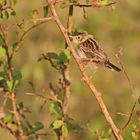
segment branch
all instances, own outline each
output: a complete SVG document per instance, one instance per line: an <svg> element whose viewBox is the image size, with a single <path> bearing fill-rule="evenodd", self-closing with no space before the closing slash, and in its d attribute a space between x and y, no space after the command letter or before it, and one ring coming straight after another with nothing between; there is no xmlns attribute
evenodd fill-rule
<svg viewBox="0 0 140 140"><path fill-rule="evenodd" d="M25 31L24 32L21 36L19 40L17 41L17 45L20 45L28 33L35 28L47 22L48 21L53 20L53 17L50 17L46 18L40 18L32 20L29 21L34 22L37 24L34 24L34 25L30 27ZM15 53L15 51L12 51L11 55L10 56L10 61L11 61ZM38 23L36 23L37 21ZM14 23L13 25L15 25ZM17 25L17 24L16 23L16 25Z"/></svg>
<svg viewBox="0 0 140 140"><path fill-rule="evenodd" d="M65 81L64 79L65 85L65 90L64 88L65 92L64 107L63 108L64 114L67 114L68 107L70 94L70 84L67 84L67 81L70 81L69 66L68 64L64 70L63 74L63 78L67 79ZM73 10L73 6L70 6L69 9L68 13L67 26L67 30L70 34L71 33L73 24L72 22L73 12L74 8ZM67 48L67 42L65 42L65 48Z"/></svg>
<svg viewBox="0 0 140 140"><path fill-rule="evenodd" d="M52 101L54 101L58 103L62 106L62 101L61 100L56 97L58 96L53 95L53 97L50 97L49 95L49 97L41 95L41 94L27 93L25 94L32 96L36 96L44 100L49 101L47 100Z"/></svg>
<svg viewBox="0 0 140 140"><path fill-rule="evenodd" d="M125 124L122 128L123 131L129 124L132 118L133 113L136 106L136 103L138 102L135 101L130 113L129 112L129 117L126 123Z"/></svg>
<svg viewBox="0 0 140 140"><path fill-rule="evenodd" d="M16 137L16 135L12 130L12 129L5 124L0 120L0 127L5 129L9 131L9 133L15 137Z"/></svg>
<svg viewBox="0 0 140 140"><path fill-rule="evenodd" d="M38 22L38 21L40 22L36 24L27 29L22 35L19 40L18 43L21 43L27 34L32 30L42 24L53 19L52 17L47 17L49 18L42 18L33 20L34 22Z"/></svg>
<svg viewBox="0 0 140 140"><path fill-rule="evenodd" d="M84 8L89 8L94 6L90 4L85 4L75 3L72 5L77 7Z"/></svg>
<svg viewBox="0 0 140 140"><path fill-rule="evenodd" d="M101 96L101 94L91 82L88 77L85 73L84 71L83 73L83 68L81 66L79 62L79 59L71 43L65 28L64 27L60 21L56 13L55 8L53 4L52 0L46 0L48 4L50 9L55 21L63 35L69 47L70 51L71 51L74 58L77 63L77 65L78 65L82 75L84 78L85 83L88 85L92 93L96 98L101 109L108 123L112 129L113 132L116 139L117 140L123 140L122 136L121 135L119 130L114 123L105 105Z"/></svg>
<svg viewBox="0 0 140 140"><path fill-rule="evenodd" d="M22 140L26 140L25 136L24 136L21 124L20 116L17 108L17 103L16 99L15 94L14 92L8 91L7 94L8 92L10 96L12 101L13 110L17 125L19 130L18 129L20 139ZM5 50L6 51L7 63L8 67L7 65L8 76L8 80L10 81L13 81L14 80L13 76L13 72L11 62L9 50L9 48L6 42L6 37L5 32L0 24L0 30L2 33L4 37L4 44L3 42L2 46Z"/></svg>
<svg viewBox="0 0 140 140"><path fill-rule="evenodd" d="M19 135L21 139L22 140L27 140L27 139L24 135L23 130L21 124L20 114L19 113L17 107L17 103L15 95L15 93L9 93L11 94L11 98L12 102L14 115L18 126Z"/></svg>
<svg viewBox="0 0 140 140"><path fill-rule="evenodd" d="M95 132L95 133L97 136L98 140L102 140L102 139L97 129Z"/></svg>

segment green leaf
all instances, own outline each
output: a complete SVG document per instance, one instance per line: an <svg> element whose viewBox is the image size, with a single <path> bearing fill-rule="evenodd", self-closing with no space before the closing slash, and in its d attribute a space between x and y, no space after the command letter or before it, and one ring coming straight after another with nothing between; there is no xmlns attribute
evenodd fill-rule
<svg viewBox="0 0 140 140"><path fill-rule="evenodd" d="M71 57L69 51L64 51L59 54L59 58L60 62L67 63L68 63Z"/></svg>
<svg viewBox="0 0 140 140"><path fill-rule="evenodd" d="M62 129L62 134L65 139L68 135L68 129L66 125L63 125L61 129Z"/></svg>
<svg viewBox="0 0 140 140"><path fill-rule="evenodd" d="M136 129L138 127L134 124L132 124L133 129Z"/></svg>
<svg viewBox="0 0 140 140"><path fill-rule="evenodd" d="M6 92L7 90L7 86L6 81L7 77L7 73L4 71L5 72L0 72L0 87L4 89Z"/></svg>
<svg viewBox="0 0 140 140"><path fill-rule="evenodd" d="M0 82L3 82L1 81L7 78L7 73L5 71L3 72L4 71L0 72Z"/></svg>
<svg viewBox="0 0 140 140"><path fill-rule="evenodd" d="M77 132L80 132L84 129L83 126L82 126L78 124L76 123L78 122L76 122L71 118L68 116L67 115L65 122L67 126L67 129L70 130Z"/></svg>
<svg viewBox="0 0 140 140"><path fill-rule="evenodd" d="M7 72L3 71L1 72L0 73L0 77L4 77L2 78L5 79L7 78Z"/></svg>
<svg viewBox="0 0 140 140"><path fill-rule="evenodd" d="M30 133L33 133L42 129L43 127L44 129L44 125L40 122L35 122L35 124L33 125Z"/></svg>
<svg viewBox="0 0 140 140"><path fill-rule="evenodd" d="M22 109L20 110L24 109L24 105L23 102L20 102L18 105L19 109Z"/></svg>
<svg viewBox="0 0 140 140"><path fill-rule="evenodd" d="M7 85L8 91L12 91L13 87L13 80L9 81L10 80L6 81Z"/></svg>
<svg viewBox="0 0 140 140"><path fill-rule="evenodd" d="M3 17L1 17L5 20L7 20L9 18L9 14L8 11L4 11L3 13Z"/></svg>
<svg viewBox="0 0 140 140"><path fill-rule="evenodd" d="M108 138L104 138L101 140L108 140Z"/></svg>
<svg viewBox="0 0 140 140"><path fill-rule="evenodd" d="M101 0L100 3L102 6L107 5L109 2L109 0Z"/></svg>
<svg viewBox="0 0 140 140"><path fill-rule="evenodd" d="M26 135L29 134L29 130L30 126L25 126L27 125L22 124L22 129L23 131Z"/></svg>
<svg viewBox="0 0 140 140"><path fill-rule="evenodd" d="M4 38L1 32L0 33L0 46L4 44Z"/></svg>
<svg viewBox="0 0 140 140"><path fill-rule="evenodd" d="M14 80L20 80L22 77L22 75L20 71L18 71L14 72L14 76L13 74Z"/></svg>
<svg viewBox="0 0 140 140"><path fill-rule="evenodd" d="M16 11L12 10L14 11L11 11L10 15L12 16L16 16Z"/></svg>
<svg viewBox="0 0 140 140"><path fill-rule="evenodd" d="M12 44L12 49L13 51L17 51L18 49L18 43L16 42Z"/></svg>
<svg viewBox="0 0 140 140"><path fill-rule="evenodd" d="M137 136L135 132L133 132L135 131L131 132L132 138L135 140L137 139Z"/></svg>
<svg viewBox="0 0 140 140"><path fill-rule="evenodd" d="M5 0L0 0L0 4L4 4L5 2Z"/></svg>
<svg viewBox="0 0 140 140"><path fill-rule="evenodd" d="M15 89L19 84L21 77L22 79L22 74L18 71L16 72L14 72L13 78L15 79L11 80L8 80L6 81L7 85L8 91L12 91L15 90Z"/></svg>
<svg viewBox="0 0 140 140"><path fill-rule="evenodd" d="M6 81L7 85L8 91L12 91L15 90L15 89L19 84L21 78L17 76L18 77L14 77L14 80L8 80Z"/></svg>
<svg viewBox="0 0 140 140"><path fill-rule="evenodd" d="M13 5L15 5L17 1L18 0L10 0L10 4Z"/></svg>
<svg viewBox="0 0 140 140"><path fill-rule="evenodd" d="M0 47L0 58L4 57L6 54L6 52L4 48Z"/></svg>
<svg viewBox="0 0 140 140"><path fill-rule="evenodd" d="M51 127L53 130L58 129L62 126L64 122L61 120L55 120L51 125Z"/></svg>
<svg viewBox="0 0 140 140"><path fill-rule="evenodd" d="M61 108L58 103L54 102L56 103L51 103L50 107L50 111L56 115L56 116L60 118L61 116L62 118L62 112Z"/></svg>
<svg viewBox="0 0 140 140"><path fill-rule="evenodd" d="M47 17L48 13L48 5L47 5L43 7L44 15L44 17Z"/></svg>
<svg viewBox="0 0 140 140"><path fill-rule="evenodd" d="M34 20L35 24L36 23L36 19L39 17L39 13L38 10L34 9L32 12L32 15L31 15Z"/></svg>
<svg viewBox="0 0 140 140"><path fill-rule="evenodd" d="M48 54L47 52L47 57L51 59L58 59L58 55L56 53L50 52Z"/></svg>
<svg viewBox="0 0 140 140"><path fill-rule="evenodd" d="M7 124L13 121L14 116L12 115L14 114L9 114L5 116L3 120L3 122Z"/></svg>

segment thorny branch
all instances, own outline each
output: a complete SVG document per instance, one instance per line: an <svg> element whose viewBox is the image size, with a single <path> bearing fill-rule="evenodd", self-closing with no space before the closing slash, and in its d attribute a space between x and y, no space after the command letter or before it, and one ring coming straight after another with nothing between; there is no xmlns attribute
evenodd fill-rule
<svg viewBox="0 0 140 140"><path fill-rule="evenodd" d="M88 85L93 94L96 98L98 102L98 104L99 104L103 114L104 114L105 117L113 132L116 139L117 140L123 140L123 139L122 135L121 135L119 130L114 123L106 107L106 105L105 105L101 96L101 94L92 83L89 79L85 73L84 71L83 73L83 68L81 66L79 62L79 58L78 58L76 53L71 43L65 28L64 27L59 19L55 10L55 8L52 0L46 0L46 1L48 4L53 17L54 17L54 19L59 28L63 35L68 45L70 50L72 53L72 54L78 65L82 75L84 78L85 83Z"/></svg>

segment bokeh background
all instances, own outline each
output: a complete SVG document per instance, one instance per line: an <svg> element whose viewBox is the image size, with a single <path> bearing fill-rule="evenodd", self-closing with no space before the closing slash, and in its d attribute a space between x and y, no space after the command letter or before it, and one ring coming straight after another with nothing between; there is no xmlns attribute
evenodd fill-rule
<svg viewBox="0 0 140 140"><path fill-rule="evenodd" d="M118 115L119 112L128 113L131 109L134 103L134 99L140 95L140 42L140 0L125 0L116 2L114 10L110 7L96 8L86 8L87 20L83 19L83 11L78 7L74 9L74 28L80 30L85 30L94 36L99 42L113 62L118 65L117 61L113 55L121 48L123 48L123 53L121 60L134 86L134 90L133 95L130 89L129 84L125 77L122 73L113 72L104 68L99 69L94 76L93 81L99 91L101 91L103 98L114 121L120 129L124 125L127 120L127 117ZM26 115L31 122L40 121L44 122L46 132L53 134L49 127L54 118L49 113L48 102L41 110L40 108L43 102L41 99L31 96L25 94L33 91L29 83L31 81L34 85L36 93L40 93L44 90L47 90L50 82L57 83L59 76L56 70L53 69L47 61L38 62L37 60L42 53L51 52L55 52L57 53L63 50L65 45L64 40L57 26L52 22L48 22L36 28L28 34L22 45L20 50L16 55L13 61L14 69L21 70L23 77L20 86L17 91L19 101L24 101L25 105L34 113ZM69 101L68 114L80 124L84 124L88 123L94 132L97 128L100 133L107 133L109 127L101 112L100 108L87 86L81 80L81 76L78 68L72 57L70 64L71 90L71 95ZM18 21L31 18L32 12L36 8L39 13L39 17L43 17L43 7L46 2L35 0L19 0L15 6L18 18L16 20ZM93 140L97 139L95 134L85 130L78 133L72 132L69 133L68 140ZM132 124L136 124L136 111L135 111L131 122L128 128L125 129L123 133L124 139L132 140L131 131L133 129ZM62 9L57 5L57 11L61 20L65 26L66 24L68 8ZM10 30L8 41L9 44L17 40L16 33L19 29L16 27ZM13 140L11 136L6 133L3 129L0 129L0 139L9 140ZM7 21L2 22L5 26L14 23L15 20L11 19ZM49 135L47 140L56 140L56 135ZM138 110L140 106L138 104L135 110ZM25 29L28 28L29 25L25 25ZM91 71L87 72L91 74Z"/></svg>

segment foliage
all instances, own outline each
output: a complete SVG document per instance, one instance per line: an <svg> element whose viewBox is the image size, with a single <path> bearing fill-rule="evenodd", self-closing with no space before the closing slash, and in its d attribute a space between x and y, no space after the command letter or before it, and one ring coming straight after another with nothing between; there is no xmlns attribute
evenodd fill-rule
<svg viewBox="0 0 140 140"><path fill-rule="evenodd" d="M39 56L38 61L39 64L48 65L47 69L50 69L56 71L52 75L55 79L55 81L50 82L46 80L45 85L47 84L48 88L43 90L39 85L34 85L34 81L29 83L31 84L34 93L27 92L26 96L28 96L29 100L33 99L32 96L40 100L42 107L49 107L45 110L48 116L42 117L43 115L38 112L37 113L41 118L41 120L37 119L34 115L36 113L34 109L32 110L26 105L27 101L19 97L24 90L24 86L20 83L26 83L24 79L24 74L22 74L22 68L18 68L16 65L17 60L17 56L21 54L24 46L28 45L30 44L26 44L25 37L35 28L39 29L39 26L51 20L56 20L52 18L50 13L48 4L43 3L40 11L38 6L33 10L30 9L30 16L26 20L26 16L21 18L19 15L21 16L19 10L15 5L22 4L17 0L0 0L0 22L0 43L0 93L2 98L1 101L2 104L0 108L0 127L4 129L12 135L13 135L15 139L26 140L31 140L48 139L49 135L48 131L56 135L57 139L64 140L69 137L69 132L76 133L80 134L82 137L82 133L90 133L89 135L93 134L94 139L96 137L101 140L108 140L112 139L113 135L112 131L105 126L98 132L96 126L96 121L93 128L86 124L82 124L70 115L68 107L70 100L70 95L71 91L70 88L73 83L70 79L69 70L70 63L72 59L71 53L69 49L65 49L67 45L63 45L63 49L59 49L55 45L55 51L49 51ZM83 9L82 13L84 19L88 20L88 15L86 8L91 7L93 11L95 7L96 8L102 8L108 6L113 7L116 2L114 2L107 0L96 0L90 1L86 0L84 4L78 0L68 0L64 1L56 1L55 5L59 4L59 9L65 12L67 8L76 7ZM140 139L140 113L138 108L136 112L138 113L134 114L133 125L128 123L129 131L127 137L131 135L131 139L137 140ZM13 33L11 41L9 39L9 33ZM21 56L26 60L26 52ZM130 120L129 116L134 113L134 110L127 115ZM49 114L51 117L51 122L48 122L48 118ZM48 28L53 28L54 25L50 24ZM32 40L29 35L26 39ZM74 30L74 26L70 32L70 33ZM37 39L40 33L37 33ZM75 33L76 33L78 29L75 29ZM55 74L59 76L55 78ZM77 73L75 78L77 81ZM75 86L77 90L79 88ZM33 103L29 101L31 105ZM87 108L91 108L89 105ZM80 96L78 99L81 100ZM97 11L100 9L96 9Z"/></svg>

